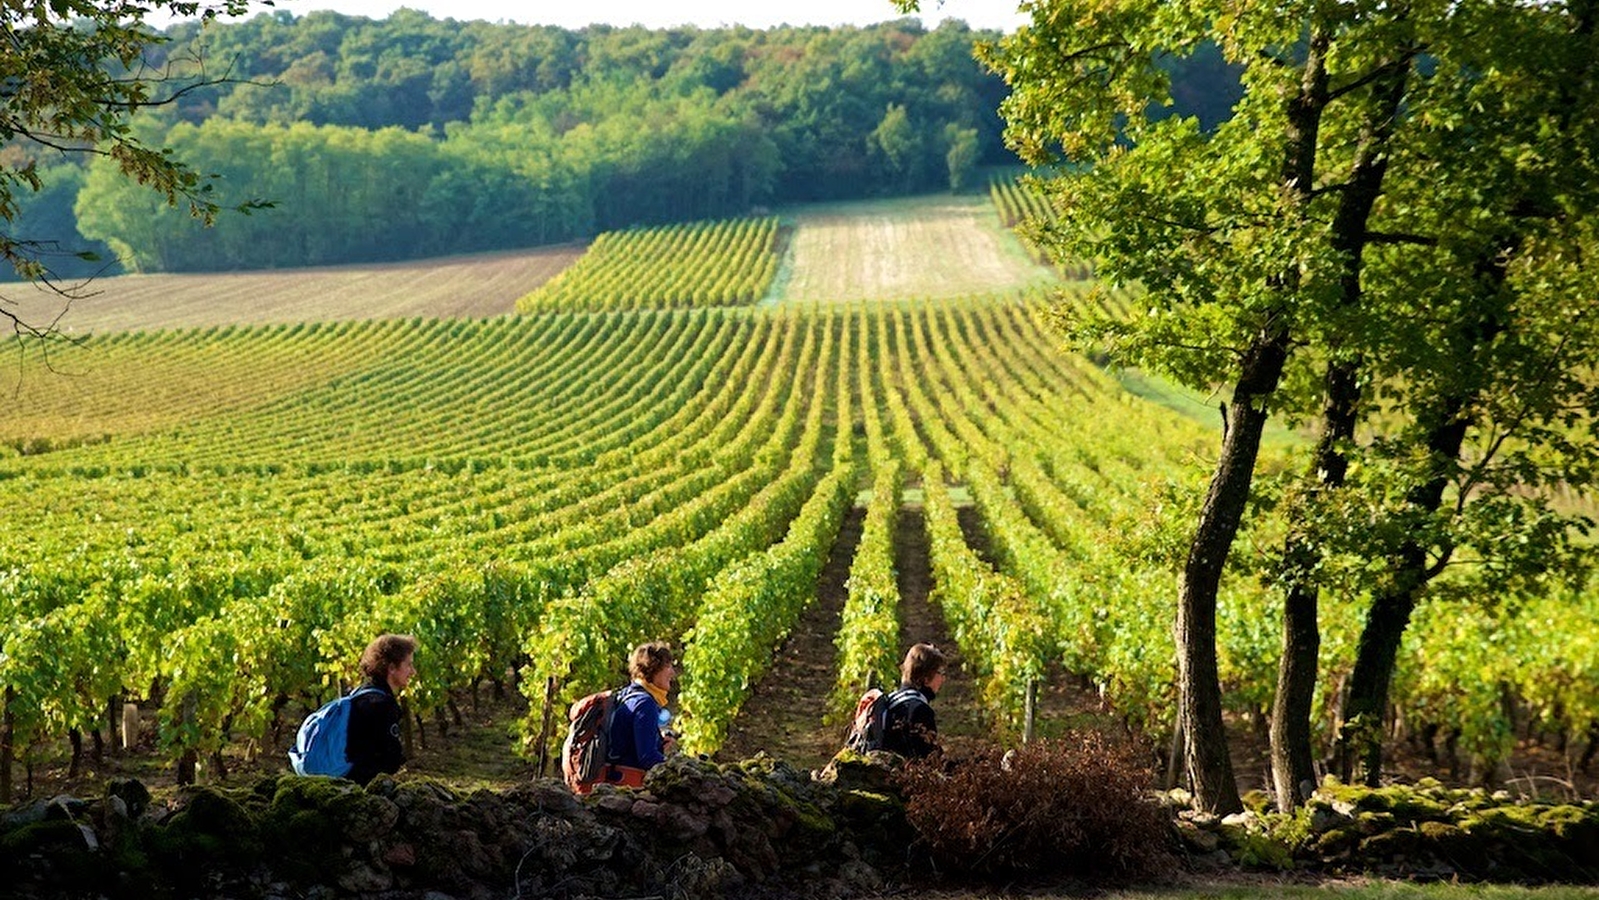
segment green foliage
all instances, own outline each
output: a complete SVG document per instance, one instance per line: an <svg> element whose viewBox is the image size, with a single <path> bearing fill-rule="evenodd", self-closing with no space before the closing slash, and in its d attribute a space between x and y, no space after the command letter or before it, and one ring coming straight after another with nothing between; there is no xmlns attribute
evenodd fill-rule
<svg viewBox="0 0 1599 900"><path fill-rule="evenodd" d="M666 308L754 304L765 295L775 275L778 262L776 251L778 219L768 217L684 224L600 234L578 262L517 302L518 311L577 309Z"/></svg>
<svg viewBox="0 0 1599 900"><path fill-rule="evenodd" d="M58 170L39 166L46 153L89 155L102 157L118 176L143 185L170 206L184 205L191 215L209 224L222 207L210 194L211 180L135 130L132 119L139 110L168 103L204 78L175 78L147 65L155 48L167 39L147 27L145 19L157 11L177 16L201 15L205 22L246 12L246 0L211 3L183 0L129 6L80 0L64 0L47 4L7 4L0 13L8 45L0 60L0 81L6 85L6 103L0 113L0 141L11 151L0 169L0 258L23 279L50 281L76 273L74 266L57 264L62 254L88 261L93 249L74 244L75 230L57 217L66 197L51 202L60 185ZM28 323L8 314L25 332L49 327L47 323ZM49 190L43 198L27 196Z"/></svg>

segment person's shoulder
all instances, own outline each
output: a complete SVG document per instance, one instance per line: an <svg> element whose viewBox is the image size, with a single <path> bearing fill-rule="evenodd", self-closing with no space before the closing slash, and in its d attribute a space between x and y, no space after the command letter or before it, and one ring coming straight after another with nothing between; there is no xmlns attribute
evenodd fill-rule
<svg viewBox="0 0 1599 900"><path fill-rule="evenodd" d="M627 685L620 690L617 700L618 705L631 710L636 710L649 705L655 705L655 701L646 690L636 685Z"/></svg>
<svg viewBox="0 0 1599 900"><path fill-rule="evenodd" d="M351 694L350 699L352 706L374 708L372 707L398 706L398 702L394 695L380 688L369 685L364 685Z"/></svg>
<svg viewBox="0 0 1599 900"><path fill-rule="evenodd" d="M908 686L902 686L891 693L888 699L891 705L917 705L928 705L929 701L924 693L919 688Z"/></svg>

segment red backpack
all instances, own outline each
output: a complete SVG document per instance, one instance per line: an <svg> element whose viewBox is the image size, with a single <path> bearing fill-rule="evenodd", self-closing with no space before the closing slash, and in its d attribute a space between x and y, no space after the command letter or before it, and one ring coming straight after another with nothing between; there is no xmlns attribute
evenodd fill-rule
<svg viewBox="0 0 1599 900"><path fill-rule="evenodd" d="M563 776L568 786L576 793L587 793L593 784L600 780L608 760L609 730L617 705L619 691L603 691L588 695L574 702L568 711L569 726L561 754Z"/></svg>
<svg viewBox="0 0 1599 900"><path fill-rule="evenodd" d="M882 749L890 696L877 688L871 688L862 695L858 702L845 743L846 748L859 753Z"/></svg>
<svg viewBox="0 0 1599 900"><path fill-rule="evenodd" d="M845 743L846 748L859 753L886 749L889 710L913 702L925 702L921 693L914 689L901 688L887 693L872 687L864 693L858 701L855 713Z"/></svg>

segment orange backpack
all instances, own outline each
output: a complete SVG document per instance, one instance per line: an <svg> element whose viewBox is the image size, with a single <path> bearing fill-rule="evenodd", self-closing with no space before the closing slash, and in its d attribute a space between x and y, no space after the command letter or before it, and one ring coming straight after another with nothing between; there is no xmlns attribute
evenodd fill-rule
<svg viewBox="0 0 1599 900"><path fill-rule="evenodd" d="M617 705L619 691L603 691L588 695L574 702L570 708L568 733L563 743L561 756L563 776L568 786L576 793L587 793L590 787L601 778L608 759L609 730Z"/></svg>

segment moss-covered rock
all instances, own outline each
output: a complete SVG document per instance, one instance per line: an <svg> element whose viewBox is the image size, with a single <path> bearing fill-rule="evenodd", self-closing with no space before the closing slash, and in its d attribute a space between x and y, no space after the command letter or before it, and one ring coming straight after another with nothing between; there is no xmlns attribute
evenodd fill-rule
<svg viewBox="0 0 1599 900"><path fill-rule="evenodd" d="M265 848L257 820L245 806L250 795L207 787L188 788L178 797L178 810L147 835L147 845L163 866L184 870L201 870L210 869L234 872L244 871L258 864L264 856Z"/></svg>
<svg viewBox="0 0 1599 900"><path fill-rule="evenodd" d="M1285 841L1263 829L1243 825L1223 824L1219 830L1220 845L1237 864L1247 867L1287 870L1295 867L1293 848Z"/></svg>
<svg viewBox="0 0 1599 900"><path fill-rule="evenodd" d="M1324 783L1316 793L1322 801L1340 810L1351 806L1356 817L1363 813L1376 813L1392 815L1394 821L1412 823L1424 821L1444 821L1449 818L1452 801L1436 782L1425 785L1397 785L1378 788L1344 785L1329 781Z"/></svg>

